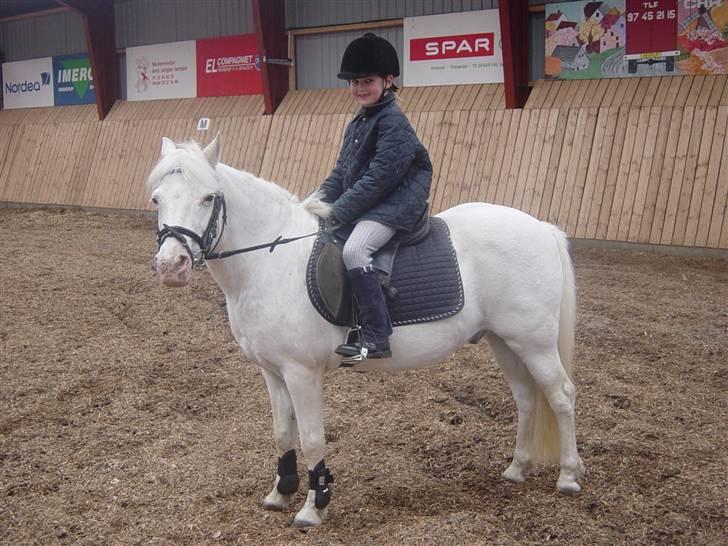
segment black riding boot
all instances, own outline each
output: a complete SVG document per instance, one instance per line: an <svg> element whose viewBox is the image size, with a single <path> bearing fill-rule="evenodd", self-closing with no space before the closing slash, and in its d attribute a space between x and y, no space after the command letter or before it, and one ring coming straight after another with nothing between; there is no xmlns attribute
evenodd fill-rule
<svg viewBox="0 0 728 546"><path fill-rule="evenodd" d="M352 356L363 354L362 349L366 349L366 358L388 358L392 356L388 339L392 332L392 327L378 273L370 266L359 268L347 271L359 312L359 321L361 325L360 345L342 344L336 350L337 354Z"/></svg>

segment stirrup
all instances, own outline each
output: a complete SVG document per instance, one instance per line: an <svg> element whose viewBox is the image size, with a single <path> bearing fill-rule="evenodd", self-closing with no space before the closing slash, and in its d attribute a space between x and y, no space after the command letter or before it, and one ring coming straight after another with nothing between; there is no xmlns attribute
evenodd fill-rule
<svg viewBox="0 0 728 546"><path fill-rule="evenodd" d="M361 327L356 327L349 330L345 343L341 344L335 349L335 353L343 356L341 367L350 367L369 358L374 359L391 358L392 354L387 343L378 351L365 346L361 343Z"/></svg>

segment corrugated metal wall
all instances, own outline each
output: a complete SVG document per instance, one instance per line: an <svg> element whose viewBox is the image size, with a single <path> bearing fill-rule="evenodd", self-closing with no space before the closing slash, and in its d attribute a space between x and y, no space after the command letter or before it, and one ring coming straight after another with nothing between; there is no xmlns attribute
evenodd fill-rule
<svg viewBox="0 0 728 546"><path fill-rule="evenodd" d="M499 0L286 0L286 27L291 28L300 28L374 21L407 17L497 8Z"/></svg>
<svg viewBox="0 0 728 546"><path fill-rule="evenodd" d="M69 11L34 18L0 23L0 51L5 62L20 61L58 55L87 52L82 18L74 12Z"/></svg>
<svg viewBox="0 0 728 546"><path fill-rule="evenodd" d="M123 0L115 2L116 43L119 48L195 39L251 33L255 32L252 9L252 0Z"/></svg>
<svg viewBox="0 0 728 546"><path fill-rule="evenodd" d="M166 42L255 32L251 0L119 0L115 3L116 43L119 48ZM372 21L417 16L497 8L499 0L286 0L286 25L290 28L301 28ZM4 53L6 61L24 60L46 56L86 51L82 19L72 11L63 13L0 24L0 50ZM304 36L298 37L296 45L297 88L302 89L331 88L343 86L335 77L341 56L347 44L361 31ZM529 26L530 50L530 80L543 78L543 14L531 14ZM376 31L393 43L401 55L403 51L403 34L400 26ZM125 59L122 54L119 58L120 95L125 99ZM550 3L557 0L528 0L532 4Z"/></svg>
<svg viewBox="0 0 728 546"><path fill-rule="evenodd" d="M298 37L296 43L296 76L298 89L314 89L346 87L346 82L337 79L336 75L339 71L341 58L346 47L352 40L362 35L362 31L350 31ZM377 29L376 33L389 41L394 45L401 59L404 49L403 27ZM401 77L396 81L401 84Z"/></svg>

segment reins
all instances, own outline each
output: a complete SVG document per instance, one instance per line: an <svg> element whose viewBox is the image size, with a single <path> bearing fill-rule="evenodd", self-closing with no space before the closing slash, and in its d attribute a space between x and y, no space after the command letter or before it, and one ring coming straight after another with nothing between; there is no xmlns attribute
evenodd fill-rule
<svg viewBox="0 0 728 546"><path fill-rule="evenodd" d="M300 236L284 238L282 235L270 242L237 249L220 252L214 252L223 234L227 221L227 213L224 195L219 192L214 195L214 203L210 219L204 233L201 237L191 230L181 226L170 226L166 224L157 232L157 241L160 248L168 237L172 237L181 243L189 255L193 265L202 268L207 260L225 259L232 256L268 248L271 254L277 246L316 236L323 232L328 231L327 229L320 229L315 232ZM200 249L198 253L193 253L187 241L185 235L196 242ZM218 236L217 231L220 215L222 211L222 227Z"/></svg>

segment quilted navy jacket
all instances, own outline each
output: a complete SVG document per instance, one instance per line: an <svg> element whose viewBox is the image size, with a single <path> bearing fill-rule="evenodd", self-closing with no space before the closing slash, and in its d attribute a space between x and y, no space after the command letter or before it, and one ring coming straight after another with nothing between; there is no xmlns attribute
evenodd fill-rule
<svg viewBox="0 0 728 546"><path fill-rule="evenodd" d="M393 93L389 93L377 104L361 109L346 129L341 150L333 171L320 187L325 193L324 201L333 203L335 217L339 223L348 224L363 220L372 220L400 230L411 231L426 210L432 176L432 167L427 150L422 145L409 122L398 106Z"/></svg>

